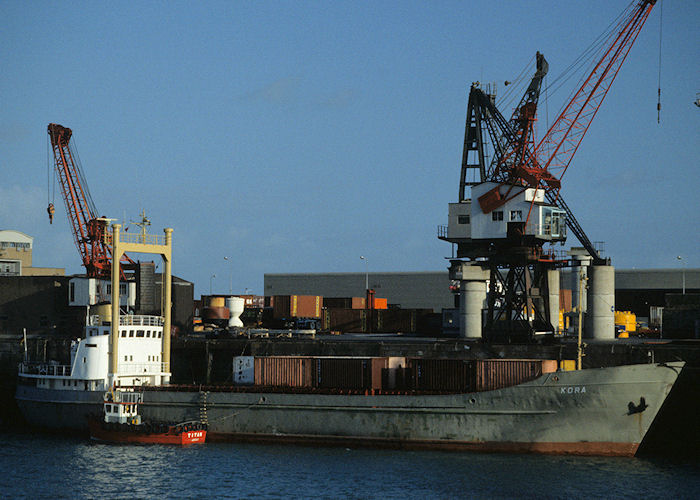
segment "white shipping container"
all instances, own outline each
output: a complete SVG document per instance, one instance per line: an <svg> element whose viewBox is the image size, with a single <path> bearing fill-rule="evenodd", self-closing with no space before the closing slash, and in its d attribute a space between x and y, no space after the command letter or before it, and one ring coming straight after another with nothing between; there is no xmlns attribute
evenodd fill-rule
<svg viewBox="0 0 700 500"><path fill-rule="evenodd" d="M233 378L234 384L241 385L253 385L255 380L255 361L253 356L237 356L233 358Z"/></svg>

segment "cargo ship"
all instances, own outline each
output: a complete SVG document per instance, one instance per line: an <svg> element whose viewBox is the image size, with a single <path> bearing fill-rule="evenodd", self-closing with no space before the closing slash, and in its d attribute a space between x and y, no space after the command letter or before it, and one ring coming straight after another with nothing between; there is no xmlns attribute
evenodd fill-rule
<svg viewBox="0 0 700 500"><path fill-rule="evenodd" d="M101 412L104 393L112 387L142 391L141 414L145 420L182 422L196 420L208 425L207 439L328 445L633 456L682 370L684 362L662 363L564 371L551 362L539 360L435 360L400 358L238 357L232 359L233 384L207 387L169 384L170 374L160 359L163 351L163 322L161 317L121 315L113 333L110 323L94 316L85 328L85 337L74 343L70 365L21 363L15 400L28 423L38 426L88 431L88 415ZM120 363L110 372L110 344L116 339Z"/></svg>

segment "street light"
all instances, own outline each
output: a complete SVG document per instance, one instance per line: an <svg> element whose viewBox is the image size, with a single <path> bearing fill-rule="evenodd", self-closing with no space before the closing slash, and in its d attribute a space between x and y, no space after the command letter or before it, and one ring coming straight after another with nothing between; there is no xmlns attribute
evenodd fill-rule
<svg viewBox="0 0 700 500"><path fill-rule="evenodd" d="M368 277L368 261L364 256L360 256L360 260L364 260L366 268L366 290L369 290Z"/></svg>
<svg viewBox="0 0 700 500"><path fill-rule="evenodd" d="M685 295L685 263L682 257L681 255L677 256L677 259L681 261L682 267L682 294Z"/></svg>
<svg viewBox="0 0 700 500"><path fill-rule="evenodd" d="M232 267L232 262L228 256L224 256L224 260L230 263L231 266L230 271L230 283L229 294L232 295L232 276L233 272Z"/></svg>
<svg viewBox="0 0 700 500"><path fill-rule="evenodd" d="M213 283L213 279L216 278L216 274L212 274L210 278L210 297L213 293L212 294Z"/></svg>

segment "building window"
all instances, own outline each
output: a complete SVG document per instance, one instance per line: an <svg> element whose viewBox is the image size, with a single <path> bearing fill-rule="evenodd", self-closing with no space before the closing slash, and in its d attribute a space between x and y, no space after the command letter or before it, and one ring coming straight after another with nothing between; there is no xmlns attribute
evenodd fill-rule
<svg viewBox="0 0 700 500"><path fill-rule="evenodd" d="M126 330L122 330L121 333L121 337L126 337Z"/></svg>
<svg viewBox="0 0 700 500"><path fill-rule="evenodd" d="M521 222L522 220L522 211L520 210L511 210L510 212L510 216L509 221L514 222Z"/></svg>
<svg viewBox="0 0 700 500"><path fill-rule="evenodd" d="M129 337L134 337L134 330L130 330L129 333Z"/></svg>
<svg viewBox="0 0 700 500"><path fill-rule="evenodd" d="M503 221L503 211L493 211L492 214L492 221Z"/></svg>
<svg viewBox="0 0 700 500"><path fill-rule="evenodd" d="M125 362L128 361L128 355L127 357L125 354L124 359Z"/></svg>
<svg viewBox="0 0 700 500"><path fill-rule="evenodd" d="M468 215L459 215L458 218L458 224L470 224L470 216Z"/></svg>
<svg viewBox="0 0 700 500"><path fill-rule="evenodd" d="M151 332L152 331L148 330L146 332L146 337L149 338L150 338L151 334Z"/></svg>
<svg viewBox="0 0 700 500"><path fill-rule="evenodd" d="M75 284L74 282L70 282L69 284L69 288L70 302L74 302L75 300Z"/></svg>
<svg viewBox="0 0 700 500"><path fill-rule="evenodd" d="M144 337L144 330L137 330L136 333L136 337Z"/></svg>

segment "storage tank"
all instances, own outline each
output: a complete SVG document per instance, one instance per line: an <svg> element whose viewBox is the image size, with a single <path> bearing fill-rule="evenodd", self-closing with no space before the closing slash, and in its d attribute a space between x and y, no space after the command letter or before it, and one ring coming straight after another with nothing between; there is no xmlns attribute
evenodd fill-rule
<svg viewBox="0 0 700 500"><path fill-rule="evenodd" d="M614 319L615 303L614 286L615 278L613 266L603 265L589 266L588 283L588 314L586 315L585 326L586 337L601 340L610 340L615 338Z"/></svg>
<svg viewBox="0 0 700 500"><path fill-rule="evenodd" d="M228 327L242 327L243 323L240 319L240 315L243 313L245 304L245 299L238 297L226 297L226 307L230 310L230 315L228 323Z"/></svg>

